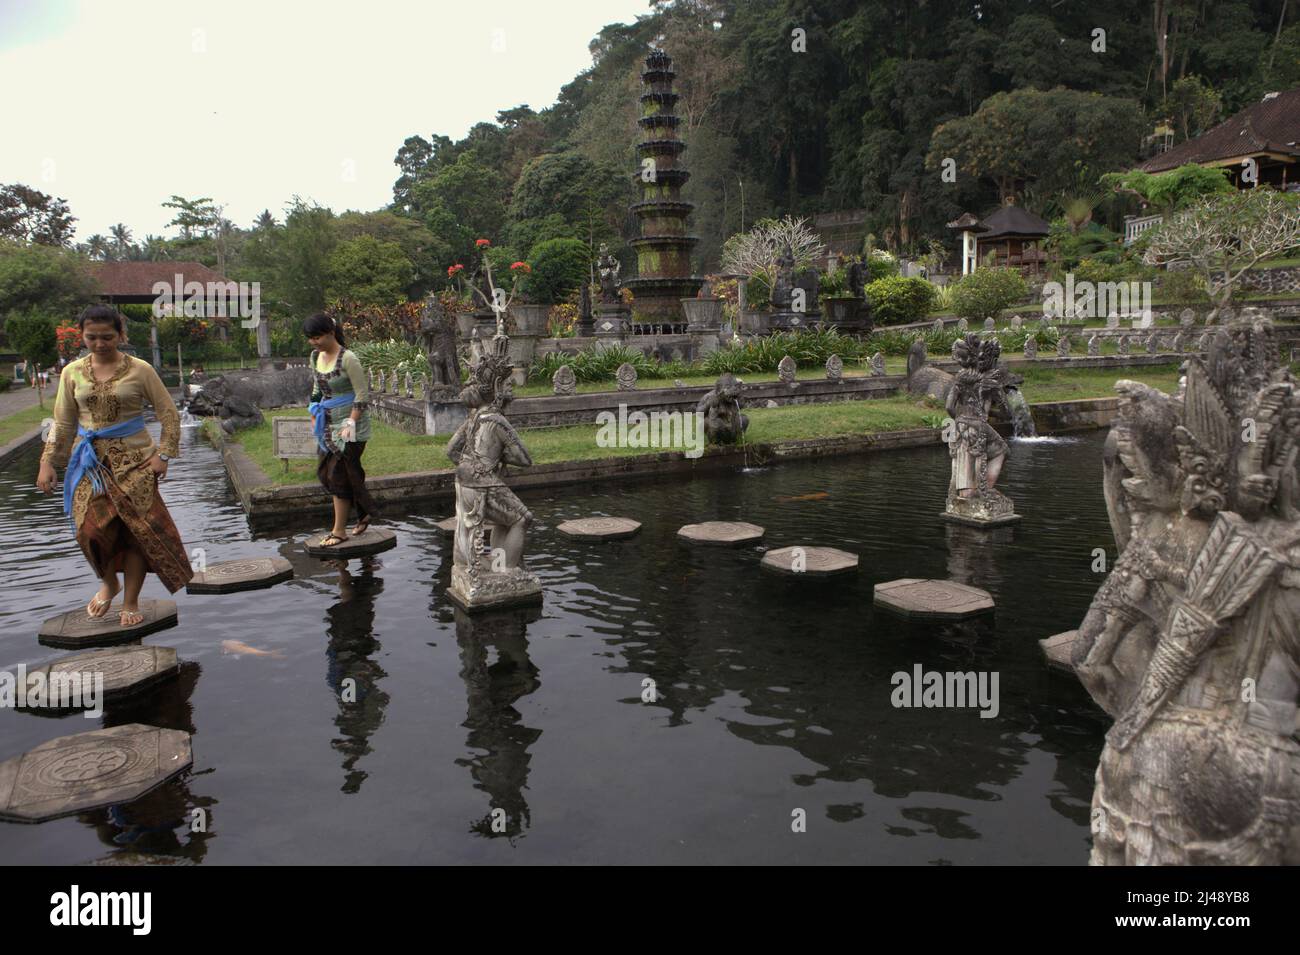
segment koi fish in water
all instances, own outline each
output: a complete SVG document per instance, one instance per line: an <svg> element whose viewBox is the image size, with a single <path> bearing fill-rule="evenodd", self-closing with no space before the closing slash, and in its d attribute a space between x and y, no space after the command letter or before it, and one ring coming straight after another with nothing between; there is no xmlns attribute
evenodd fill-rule
<svg viewBox="0 0 1300 955"><path fill-rule="evenodd" d="M269 651L256 648L235 640L224 640L221 645L223 653L232 654L239 656L244 655L282 659L284 655L279 651Z"/></svg>
<svg viewBox="0 0 1300 955"><path fill-rule="evenodd" d="M778 496L773 499L778 503L786 503L819 500L827 499L830 496L828 492L822 491L796 496Z"/></svg>

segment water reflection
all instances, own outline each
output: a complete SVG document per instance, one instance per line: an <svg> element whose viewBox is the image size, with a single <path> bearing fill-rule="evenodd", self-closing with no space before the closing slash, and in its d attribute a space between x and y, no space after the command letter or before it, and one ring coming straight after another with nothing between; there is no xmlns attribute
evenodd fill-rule
<svg viewBox="0 0 1300 955"><path fill-rule="evenodd" d="M373 560L362 558L359 573L351 573L345 560L324 562L337 571L338 599L326 612L327 660L326 681L338 700L338 711L333 722L341 735L330 742L333 748L343 755L343 793L358 793L368 774L357 767L358 761L371 751L370 739L383 722L389 696L378 684L388 675L374 658L381 652L381 644L374 634L375 603L384 586L383 579L374 575Z"/></svg>
<svg viewBox="0 0 1300 955"><path fill-rule="evenodd" d="M489 812L469 825L470 831L488 838L502 836L512 841L532 824L528 804L525 798L531 757L527 749L541 737L542 729L526 726L515 704L540 687L539 671L530 658L526 632L528 624L542 616L537 607L470 614L456 607L455 628L461 663L460 677L464 681L467 713L462 726L467 729L466 746L472 755L456 760L457 765L468 768L476 789L488 794Z"/></svg>

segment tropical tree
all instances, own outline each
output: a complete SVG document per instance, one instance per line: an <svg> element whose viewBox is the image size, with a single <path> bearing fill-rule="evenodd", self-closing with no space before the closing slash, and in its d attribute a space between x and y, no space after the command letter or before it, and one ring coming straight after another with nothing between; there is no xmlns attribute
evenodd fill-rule
<svg viewBox="0 0 1300 955"><path fill-rule="evenodd" d="M1203 198L1166 220L1150 233L1145 258L1148 264L1165 264L1172 261L1187 261L1203 278L1208 295L1217 310L1228 306L1241 276L1262 261L1283 254L1300 245L1300 198L1263 187Z"/></svg>
<svg viewBox="0 0 1300 955"><path fill-rule="evenodd" d="M73 224L76 220L70 213L66 200L53 197L20 183L0 186L0 239L9 239L46 245L69 246L75 230Z"/></svg>
<svg viewBox="0 0 1300 955"><path fill-rule="evenodd" d="M112 237L115 255L120 260L128 259L132 244L131 230L123 223L118 223L111 227L110 233Z"/></svg>
<svg viewBox="0 0 1300 955"><path fill-rule="evenodd" d="M786 216L781 219L762 219L748 232L735 234L724 243L722 255L722 270L726 272L759 279L770 289L774 284L780 259L787 247L791 251L796 269L809 266L824 253L824 245L809 227L805 218Z"/></svg>

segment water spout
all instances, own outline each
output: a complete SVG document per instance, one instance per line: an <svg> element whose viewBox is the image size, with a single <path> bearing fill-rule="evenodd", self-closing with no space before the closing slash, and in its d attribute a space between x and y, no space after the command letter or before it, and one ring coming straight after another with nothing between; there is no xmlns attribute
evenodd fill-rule
<svg viewBox="0 0 1300 955"><path fill-rule="evenodd" d="M1036 437L1036 431L1032 415L1027 402L1022 393L1017 388L1011 387L1004 390L1006 403L1011 416L1013 436L1017 438L1025 438Z"/></svg>

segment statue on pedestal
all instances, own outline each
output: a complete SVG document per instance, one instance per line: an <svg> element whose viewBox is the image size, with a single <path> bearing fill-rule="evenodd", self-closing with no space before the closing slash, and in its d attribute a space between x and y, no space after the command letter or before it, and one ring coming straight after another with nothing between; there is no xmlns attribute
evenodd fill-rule
<svg viewBox="0 0 1300 955"><path fill-rule="evenodd" d="M460 370L457 354L454 318L439 302L435 296L430 295L426 300L420 316L420 332L430 370L428 393L456 391L460 385Z"/></svg>
<svg viewBox="0 0 1300 955"><path fill-rule="evenodd" d="M602 304L620 304L619 280L620 262L610 251L606 242L600 245L597 267L601 291L600 300Z"/></svg>
<svg viewBox="0 0 1300 955"><path fill-rule="evenodd" d="M787 311L791 308L794 277L795 260L792 248L787 242L778 258L775 278L771 294L771 303L779 311Z"/></svg>
<svg viewBox="0 0 1300 955"><path fill-rule="evenodd" d="M981 526L997 526L1018 520L1012 501L995 489L1008 449L1007 443L989 423L989 413L995 401L1005 405L1006 369L1000 365L999 339L970 334L954 342L952 353L960 368L946 397L946 409L952 420L948 443L951 457L951 478L944 518L958 522Z"/></svg>
<svg viewBox="0 0 1300 955"><path fill-rule="evenodd" d="M717 380L713 389L702 397L697 406L697 412L704 415L704 433L708 444L733 444L740 440L749 423L748 417L740 412L740 383L732 373L724 373Z"/></svg>
<svg viewBox="0 0 1300 955"><path fill-rule="evenodd" d="M1115 719L1098 765L1092 806L1093 864L1227 865L1300 863L1300 744L1295 736L1300 675L1300 386L1280 359L1272 324L1260 319L1227 325L1212 339L1208 361L1190 357L1183 389L1172 397L1133 380L1116 383L1125 400L1105 447L1103 489L1119 555L1079 628L1071 663L1089 693Z"/></svg>
<svg viewBox="0 0 1300 955"><path fill-rule="evenodd" d="M539 579L521 566L526 529L533 515L502 480L507 466L528 467L533 463L529 453L503 412L513 398L508 336L498 332L471 371L471 381L461 394L470 414L449 441L447 455L456 465L456 531L449 597L465 609L540 602L542 594Z"/></svg>

